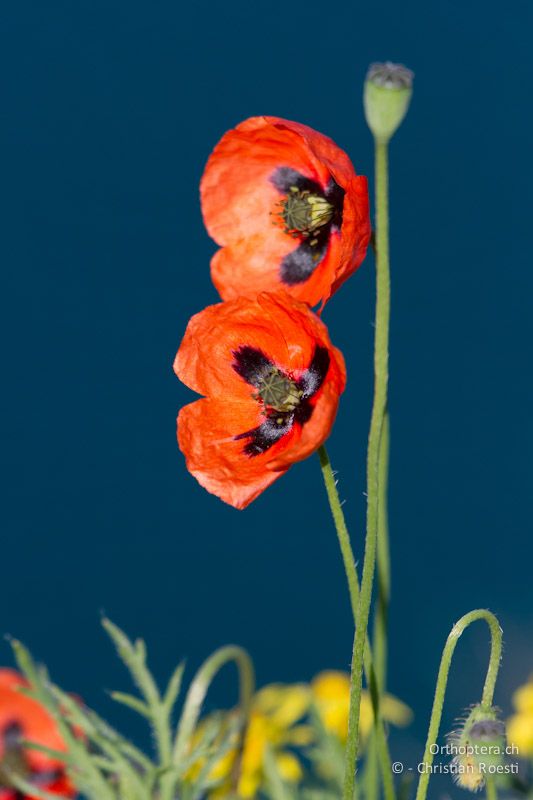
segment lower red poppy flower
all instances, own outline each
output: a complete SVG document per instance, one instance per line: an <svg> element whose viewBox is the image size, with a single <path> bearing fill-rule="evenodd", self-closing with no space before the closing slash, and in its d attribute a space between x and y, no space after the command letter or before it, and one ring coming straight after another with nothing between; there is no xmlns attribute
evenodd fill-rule
<svg viewBox="0 0 533 800"><path fill-rule="evenodd" d="M9 776L12 772L18 774L37 788L62 797L71 798L76 796L76 791L66 775L63 762L39 751L22 747L22 741L26 740L60 752L66 751L65 744L52 717L48 713L38 702L20 692L18 688L27 686L27 682L14 670L0 668L0 800L35 800L32 794L24 794L13 788Z"/></svg>
<svg viewBox="0 0 533 800"><path fill-rule="evenodd" d="M221 247L211 261L212 278L222 298L230 299L243 295L255 296L260 292L284 289L296 298L313 306L328 299L357 268L365 257L371 233L367 179L356 174L348 156L329 138L304 125L274 117L261 116L248 119L224 135L209 159L201 183L201 197L204 220L209 233Z"/></svg>
<svg viewBox="0 0 533 800"><path fill-rule="evenodd" d="M305 458L319 447L329 435L337 410L339 397L345 386L346 375L342 353L332 346L326 327L307 305L297 302L285 293L264 293L253 299L243 297L206 308L190 320L174 364L175 372L184 383L205 397L181 409L178 418L178 440L189 470L204 488L237 508L244 508L294 463Z"/></svg>

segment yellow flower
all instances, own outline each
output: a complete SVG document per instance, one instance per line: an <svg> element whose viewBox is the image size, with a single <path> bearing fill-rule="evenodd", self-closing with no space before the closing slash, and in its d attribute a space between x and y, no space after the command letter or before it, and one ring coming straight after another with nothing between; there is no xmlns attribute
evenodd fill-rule
<svg viewBox="0 0 533 800"><path fill-rule="evenodd" d="M209 781L215 781L220 780L226 777L231 771L234 762L235 754L235 750L231 749L215 761L209 773ZM210 719L207 718L199 723L193 735L191 743L191 750L194 750L200 746L205 736ZM207 760L207 756L201 756L189 767L186 773L186 780L193 782L197 780ZM222 746L226 731L222 729L212 744L213 749Z"/></svg>
<svg viewBox="0 0 533 800"><path fill-rule="evenodd" d="M288 729L304 716L309 707L310 701L309 687L304 684L283 685L279 684L271 684L260 690L256 695L254 701L254 710L270 720L271 724L280 731Z"/></svg>
<svg viewBox="0 0 533 800"><path fill-rule="evenodd" d="M524 713L533 714L533 675L528 683L518 689L514 694L512 700L514 706L519 713Z"/></svg>
<svg viewBox="0 0 533 800"><path fill-rule="evenodd" d="M511 717L507 723L507 733L509 745L515 745L518 750L518 754L522 757L533 756L533 715L522 714L518 714Z"/></svg>
<svg viewBox="0 0 533 800"><path fill-rule="evenodd" d="M265 755L269 747L272 752L277 766L283 778L291 782L298 782L302 776L302 770L299 762L293 754L285 749L289 746L302 743L306 738L307 726L297 725L309 708L310 694L308 687L302 684L289 685L273 684L262 688L254 698L253 709L245 738L238 789L238 794L243 798L254 798L264 778L263 768Z"/></svg>
<svg viewBox="0 0 533 800"><path fill-rule="evenodd" d="M239 797L248 800L255 797L264 780L264 761L267 750L271 752L280 774L287 782L297 783L302 778L302 769L297 757L287 748L309 744L312 734L310 727L298 723L307 713L310 702L310 694L309 687L302 684L289 685L273 684L262 688L255 696L249 721L245 735L244 744L240 761L237 791ZM221 780L220 784L209 794L211 799L226 797L231 793L231 779L238 756L238 742L236 739L234 748L225 756L215 763L209 776L210 780ZM189 771L188 778L193 781L199 773L202 765L195 764ZM198 727L201 731L203 723Z"/></svg>
<svg viewBox="0 0 533 800"><path fill-rule="evenodd" d="M350 682L349 676L341 672L330 671L319 674L310 686L303 684L272 684L263 688L255 695L240 757L238 735L231 750L215 762L208 778L219 783L209 793L210 800L222 799L232 794L234 776L237 771L237 796L243 800L254 800L265 780L264 766L266 753L270 753L282 778L289 783L298 783L303 776L301 763L292 749L307 746L316 741L316 734L306 718L313 701L326 729L345 742L347 736ZM411 713L407 706L389 694L382 701L383 718L397 725L405 725L410 721ZM367 737L372 727L373 717L370 699L366 691L362 697L360 729L363 739ZM203 756L188 771L187 778L194 782L207 760ZM197 747L204 734L206 721L202 721L198 727L192 745ZM214 748L224 740L224 730Z"/></svg>
<svg viewBox="0 0 533 800"><path fill-rule="evenodd" d="M311 687L313 698L317 709L325 728L343 742L347 739L349 710L350 678L348 674L338 671L325 671L316 676L312 682ZM384 720L398 726L405 726L411 721L412 712L405 704L393 696L388 694L381 699L381 712ZM361 701L360 718L360 732L363 742L368 736L373 726L373 714L371 702L368 692L363 692Z"/></svg>
<svg viewBox="0 0 533 800"><path fill-rule="evenodd" d="M517 713L512 716L507 722L507 736L509 744L517 746L520 757L528 757L533 756L533 675L528 682L516 691L513 696L512 701Z"/></svg>

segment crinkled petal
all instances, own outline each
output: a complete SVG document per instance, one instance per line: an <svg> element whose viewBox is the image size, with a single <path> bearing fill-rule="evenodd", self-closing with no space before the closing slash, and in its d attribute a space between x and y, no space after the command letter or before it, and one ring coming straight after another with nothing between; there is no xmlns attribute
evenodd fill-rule
<svg viewBox="0 0 533 800"><path fill-rule="evenodd" d="M195 391L203 395L231 397L244 400L253 390L237 373L233 367L236 352L245 345L261 351L275 363L280 364L286 363L288 356L286 341L277 328L272 328L272 322L268 314L263 313L256 300L238 298L231 303L210 306L191 318L174 363L174 370L181 381Z"/></svg>
<svg viewBox="0 0 533 800"><path fill-rule="evenodd" d="M249 457L244 451L245 442L234 437L259 425L261 420L258 410L253 403L230 404L222 399L201 399L181 409L178 418L178 438L180 449L184 453L188 469L205 489L236 508L243 509L285 472L288 467L275 470L267 468L267 462L275 451L284 446L280 441L264 454Z"/></svg>
<svg viewBox="0 0 533 800"><path fill-rule="evenodd" d="M348 268L340 270L341 254L345 248L338 231L332 232L326 250L319 263L307 280L289 285L282 279L282 265L284 258L298 248L298 243L278 230L258 233L217 250L211 261L211 273L213 282L223 300L233 299L241 296L255 296L260 292L277 290L289 292L297 300L315 306L323 300L327 300L333 291L332 287L339 285L348 275ZM355 264L360 253L355 251L350 261L350 275L355 269Z"/></svg>

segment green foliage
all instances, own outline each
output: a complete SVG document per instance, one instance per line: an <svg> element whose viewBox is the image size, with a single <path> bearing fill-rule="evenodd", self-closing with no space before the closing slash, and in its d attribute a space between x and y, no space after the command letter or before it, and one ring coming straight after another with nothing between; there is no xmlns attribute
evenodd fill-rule
<svg viewBox="0 0 533 800"><path fill-rule="evenodd" d="M102 623L139 692L135 695L119 692L112 693L113 699L146 719L150 726L153 737L155 754L147 755L90 709L57 687L50 679L46 670L35 663L27 649L18 640L12 643L17 664L31 686L25 692L45 707L55 721L66 745L66 752L54 752L30 742L23 743L25 747L40 750L64 762L68 775L83 797L89 800L194 800L199 800L214 786L210 776L214 762L225 754L242 735L254 688L253 669L247 653L238 647L226 647L217 651L202 665L191 683L176 725L173 719L182 684L184 664L178 665L164 692L160 692L146 662L146 649L143 640L131 641L119 628L107 619ZM220 668L232 660L239 668L241 692L239 710L231 714L231 724L221 715L213 715L207 724L198 730L197 724L204 699L210 684ZM14 772L8 776L17 788L43 800L57 800L57 796L36 788ZM191 766L201 763L201 768L194 770L194 780L190 776Z"/></svg>
<svg viewBox="0 0 533 800"><path fill-rule="evenodd" d="M150 726L154 752L144 752L78 699L65 692L52 682L45 668L36 664L27 649L18 640L12 643L17 664L30 686L21 690L41 704L54 719L66 747L63 753L29 742L23 742L23 747L38 750L63 763L71 781L85 800L209 800L215 789L218 800L238 800L237 789L244 746L244 737L254 697L253 667L245 651L233 645L219 649L203 663L194 676L187 691L183 692L184 664L178 664L163 692L159 689L147 664L145 643L140 639L132 641L113 623L104 619L103 625L136 688L133 693L118 691L110 693L113 700L131 710ZM344 748L340 738L325 727L317 706L311 701L302 718L268 727L272 720L265 711L268 734L261 728L256 741L246 740L246 748L263 748L262 776L257 798L263 800L339 800L342 794ZM237 708L200 717L206 695L219 670L230 661L238 666L240 695ZM10 782L26 795L44 800L57 800L57 796L31 784L20 774L6 770ZM289 783L283 776L278 758L281 751L296 756L303 770L301 780ZM282 743L284 723L289 732L294 725L308 726L311 733L309 740L300 744ZM358 789L364 793L362 770L358 774ZM253 705L256 722L258 707ZM180 710L176 707L183 694Z"/></svg>

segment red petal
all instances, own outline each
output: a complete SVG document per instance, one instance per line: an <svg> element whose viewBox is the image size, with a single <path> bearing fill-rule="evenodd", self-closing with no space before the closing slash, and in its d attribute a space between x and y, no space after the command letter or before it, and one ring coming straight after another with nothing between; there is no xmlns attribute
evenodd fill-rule
<svg viewBox="0 0 533 800"><path fill-rule="evenodd" d="M31 698L12 688L0 687L0 730L9 724L15 722L21 727L24 738L52 749L60 751L66 751L64 742L53 719L41 705ZM62 762L36 750L28 750L26 754L28 761L34 770L39 771L62 766ZM0 759L2 758L4 745L2 738L0 736Z"/></svg>
<svg viewBox="0 0 533 800"><path fill-rule="evenodd" d="M252 457L244 454L245 440L235 440L235 436L257 427L262 422L258 405L252 401L238 404L218 399L202 399L181 409L178 418L178 439L180 448L186 458L187 468L204 488L235 508L243 509L287 469L273 471L266 466L274 453L283 447L280 441L264 454Z"/></svg>

